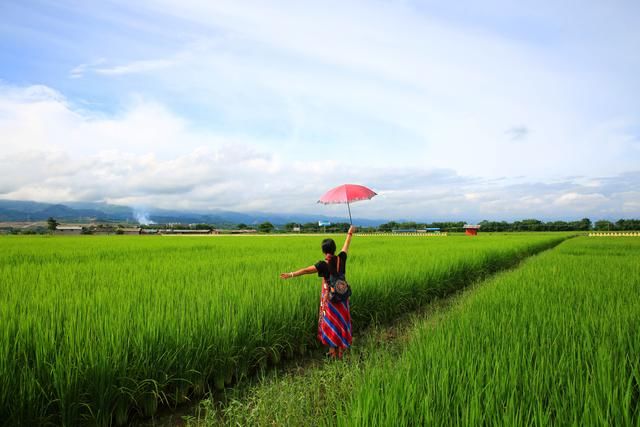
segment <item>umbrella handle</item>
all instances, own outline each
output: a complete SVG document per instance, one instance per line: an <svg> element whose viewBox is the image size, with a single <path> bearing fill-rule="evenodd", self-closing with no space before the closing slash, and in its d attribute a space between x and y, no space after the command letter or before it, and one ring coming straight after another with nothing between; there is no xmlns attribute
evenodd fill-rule
<svg viewBox="0 0 640 427"><path fill-rule="evenodd" d="M352 219L351 214L349 202L347 200L348 211L349 213L350 225L354 225L352 223Z"/></svg>

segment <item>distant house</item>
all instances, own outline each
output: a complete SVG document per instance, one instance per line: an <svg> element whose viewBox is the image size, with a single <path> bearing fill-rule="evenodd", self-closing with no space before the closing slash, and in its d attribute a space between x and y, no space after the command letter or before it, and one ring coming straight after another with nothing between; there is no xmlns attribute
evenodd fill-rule
<svg viewBox="0 0 640 427"><path fill-rule="evenodd" d="M479 225L464 225L465 233L467 235L475 236L481 226Z"/></svg>
<svg viewBox="0 0 640 427"><path fill-rule="evenodd" d="M159 230L157 229L144 229L144 228L140 230L140 234L158 234L159 232Z"/></svg>
<svg viewBox="0 0 640 427"><path fill-rule="evenodd" d="M253 229L244 229L240 230L230 230L229 232L232 234L250 234L257 233L257 230ZM225 231L223 230L215 230L219 233Z"/></svg>
<svg viewBox="0 0 640 427"><path fill-rule="evenodd" d="M58 225L56 228L55 232L56 234L67 235L80 235L82 231L82 227L80 226L62 226Z"/></svg>
<svg viewBox="0 0 640 427"><path fill-rule="evenodd" d="M164 230L163 229L162 234L166 234L187 235L205 235L212 234L212 231L208 229L199 230L195 229L167 229L169 230Z"/></svg>
<svg viewBox="0 0 640 427"><path fill-rule="evenodd" d="M131 228L121 228L122 232L121 234L128 235L137 235L141 234L141 228L135 227Z"/></svg>

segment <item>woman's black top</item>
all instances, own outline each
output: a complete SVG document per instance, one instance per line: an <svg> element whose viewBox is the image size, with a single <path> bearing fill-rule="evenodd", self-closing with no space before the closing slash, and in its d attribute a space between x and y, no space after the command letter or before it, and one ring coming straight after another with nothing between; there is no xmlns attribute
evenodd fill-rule
<svg viewBox="0 0 640 427"><path fill-rule="evenodd" d="M325 260L321 260L315 264L319 277L322 277L328 280L330 276L330 272L328 264ZM342 251L336 256L340 258L339 266L340 268L338 273L345 274L346 272L346 265L347 253ZM337 259L335 261L333 260L331 261L337 263Z"/></svg>

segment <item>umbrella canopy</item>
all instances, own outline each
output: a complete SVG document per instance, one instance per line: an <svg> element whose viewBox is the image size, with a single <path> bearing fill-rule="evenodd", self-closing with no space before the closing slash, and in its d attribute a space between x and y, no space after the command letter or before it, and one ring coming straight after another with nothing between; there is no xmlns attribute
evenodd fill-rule
<svg viewBox="0 0 640 427"><path fill-rule="evenodd" d="M343 203L347 204L349 212L350 222L352 222L350 208L349 204L353 202L364 200L368 200L377 195L374 191L364 186L355 184L344 184L327 191L318 201L318 203L328 204Z"/></svg>

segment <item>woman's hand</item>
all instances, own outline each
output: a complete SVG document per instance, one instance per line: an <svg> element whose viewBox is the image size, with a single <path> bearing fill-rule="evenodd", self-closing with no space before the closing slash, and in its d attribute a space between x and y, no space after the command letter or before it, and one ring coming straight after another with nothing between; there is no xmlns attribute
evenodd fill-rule
<svg viewBox="0 0 640 427"><path fill-rule="evenodd" d="M281 279L288 279L299 276L315 273L317 272L317 268L313 265L306 268L301 269L294 272L285 273L281 273L280 276Z"/></svg>
<svg viewBox="0 0 640 427"><path fill-rule="evenodd" d="M356 227L352 225L351 225L348 231L348 234L352 234L356 231Z"/></svg>

